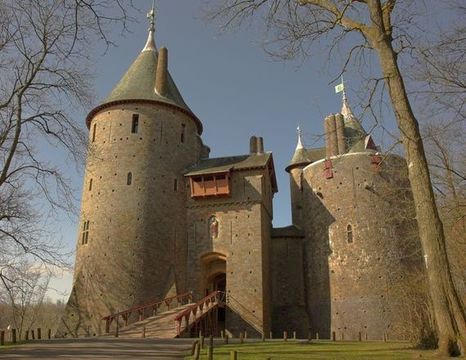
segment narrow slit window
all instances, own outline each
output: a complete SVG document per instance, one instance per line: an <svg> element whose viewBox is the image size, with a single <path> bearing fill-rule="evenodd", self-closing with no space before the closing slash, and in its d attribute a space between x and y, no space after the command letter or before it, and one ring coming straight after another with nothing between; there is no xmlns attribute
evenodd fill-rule
<svg viewBox="0 0 466 360"><path fill-rule="evenodd" d="M352 243L353 241L353 231L352 226L353 225L349 224L347 226L347 241L348 243Z"/></svg>
<svg viewBox="0 0 466 360"><path fill-rule="evenodd" d="M89 182L89 189L87 190L92 191L93 181L92 177Z"/></svg>
<svg viewBox="0 0 466 360"><path fill-rule="evenodd" d="M82 245L86 245L88 243L89 231L89 226L90 222L88 219L86 222L85 220L83 224L82 241Z"/></svg>
<svg viewBox="0 0 466 360"><path fill-rule="evenodd" d="M181 143L184 143L185 142L185 138L186 126L185 124L182 124L181 128L181 132L180 139Z"/></svg>
<svg viewBox="0 0 466 360"><path fill-rule="evenodd" d="M130 171L127 175L127 185L131 185L132 183L132 174Z"/></svg>
<svg viewBox="0 0 466 360"><path fill-rule="evenodd" d="M131 133L138 133L139 121L139 114L133 114L132 118L132 122Z"/></svg>
<svg viewBox="0 0 466 360"><path fill-rule="evenodd" d="M92 142L95 142L96 132L96 124L94 124L93 127L92 138Z"/></svg>
<svg viewBox="0 0 466 360"><path fill-rule="evenodd" d="M177 179L174 179L174 191L177 192L178 188L178 183Z"/></svg>

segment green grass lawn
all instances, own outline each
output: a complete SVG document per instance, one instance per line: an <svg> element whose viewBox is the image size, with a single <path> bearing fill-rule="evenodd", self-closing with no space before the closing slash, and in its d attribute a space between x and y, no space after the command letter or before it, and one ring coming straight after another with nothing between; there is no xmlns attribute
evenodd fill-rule
<svg viewBox="0 0 466 360"><path fill-rule="evenodd" d="M385 359L389 360L396 359L442 359L432 351L428 351L412 349L410 343L398 342L348 342L342 341L336 342L324 341L314 342L309 343L295 342L274 342L222 345L214 348L214 360L230 359L230 352L235 349L238 353L238 360L250 360L254 359L263 360L270 358L274 360L308 359L343 360L353 360L357 359L378 360ZM207 359L207 346L202 352L200 359ZM185 359L192 359L191 356Z"/></svg>

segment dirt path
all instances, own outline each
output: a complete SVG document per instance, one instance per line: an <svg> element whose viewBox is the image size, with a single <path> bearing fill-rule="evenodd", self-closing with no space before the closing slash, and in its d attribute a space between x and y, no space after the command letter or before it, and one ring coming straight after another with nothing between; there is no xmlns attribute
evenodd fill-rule
<svg viewBox="0 0 466 360"><path fill-rule="evenodd" d="M132 339L110 338L87 338L85 339L76 339L37 341L26 344L8 348L0 349L0 359L111 359L119 360L126 359L183 359L190 351L193 339Z"/></svg>

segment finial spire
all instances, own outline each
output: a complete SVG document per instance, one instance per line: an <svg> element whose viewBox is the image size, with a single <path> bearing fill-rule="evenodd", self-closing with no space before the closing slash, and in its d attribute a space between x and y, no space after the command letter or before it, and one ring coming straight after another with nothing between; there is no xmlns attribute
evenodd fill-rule
<svg viewBox="0 0 466 360"><path fill-rule="evenodd" d="M303 149L304 147L302 141L302 131L299 125L298 124L297 130L297 134L298 140L296 149Z"/></svg>
<svg viewBox="0 0 466 360"><path fill-rule="evenodd" d="M341 114L346 118L350 117L354 117L354 115L349 105L346 93L345 84L342 74L341 79L341 83L335 87L335 89L336 93L341 92L342 92L342 105Z"/></svg>
<svg viewBox="0 0 466 360"><path fill-rule="evenodd" d="M155 27L156 17L157 15L155 5L155 0L153 0L152 6L151 10L147 13L147 17L149 20L149 26L148 30L149 32L147 41L142 51L156 51L155 40L154 41Z"/></svg>

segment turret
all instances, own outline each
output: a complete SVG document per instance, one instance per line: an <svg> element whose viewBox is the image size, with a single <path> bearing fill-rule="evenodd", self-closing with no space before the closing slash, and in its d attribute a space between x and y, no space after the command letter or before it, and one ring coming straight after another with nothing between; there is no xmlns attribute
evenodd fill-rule
<svg viewBox="0 0 466 360"><path fill-rule="evenodd" d="M331 157L353 152L370 151L374 151L378 150L372 138L364 129L352 111L347 98L345 90L343 88L343 99L341 112L336 114L331 114L324 119L326 153L326 158L330 159Z"/></svg>
<svg viewBox="0 0 466 360"><path fill-rule="evenodd" d="M154 8L149 14L150 21L149 34L145 46L107 98L88 114L87 123L89 130L89 151L85 171L73 288L58 335L67 336L76 336L100 334L105 330L101 317L156 299L162 299L188 290L186 279L186 190L183 173L187 167L198 162L201 157L208 157L208 148L201 142L202 124L184 101L168 70L168 52L164 47L158 53L155 43Z"/></svg>
<svg viewBox="0 0 466 360"><path fill-rule="evenodd" d="M300 226L303 217L302 210L302 171L305 166L311 163L308 157L307 151L304 147L302 139L302 133L299 126L297 129L297 145L290 164L286 169L286 170L290 175L291 209L292 213L292 224Z"/></svg>

